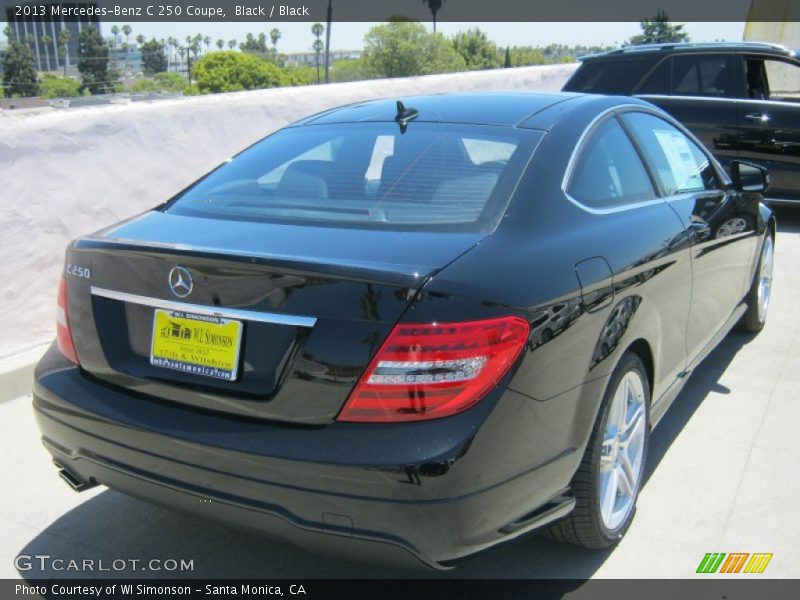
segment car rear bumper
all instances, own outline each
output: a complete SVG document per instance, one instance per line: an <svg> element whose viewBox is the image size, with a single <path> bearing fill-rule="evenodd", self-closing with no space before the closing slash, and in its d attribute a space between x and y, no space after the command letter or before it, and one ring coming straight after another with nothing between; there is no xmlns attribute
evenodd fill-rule
<svg viewBox="0 0 800 600"><path fill-rule="evenodd" d="M566 488L579 458L574 448L556 449L549 459L511 477L504 471L510 457L496 450L497 444L476 440L477 428L497 426L486 422L497 400L488 397L467 414L435 421L389 425L335 423L324 427L298 427L192 410L116 388L93 379L64 359L53 346L36 369L33 404L44 444L58 465L79 481L98 483L142 499L281 537L311 551L344 554L363 560L440 568L457 559L538 528L568 513L575 504ZM532 401L507 390L498 393L507 405Z"/></svg>

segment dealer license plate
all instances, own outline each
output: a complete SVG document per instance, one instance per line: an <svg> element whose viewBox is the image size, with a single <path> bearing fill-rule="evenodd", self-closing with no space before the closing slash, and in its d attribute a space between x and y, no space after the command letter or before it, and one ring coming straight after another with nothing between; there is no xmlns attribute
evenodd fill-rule
<svg viewBox="0 0 800 600"><path fill-rule="evenodd" d="M242 322L235 320L186 312L155 309L150 361L152 365L219 379L233 381L237 377L242 328Z"/></svg>

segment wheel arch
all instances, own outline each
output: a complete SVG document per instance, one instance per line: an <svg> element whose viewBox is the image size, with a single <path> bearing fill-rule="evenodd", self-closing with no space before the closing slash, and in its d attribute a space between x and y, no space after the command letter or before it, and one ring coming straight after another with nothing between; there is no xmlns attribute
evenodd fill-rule
<svg viewBox="0 0 800 600"><path fill-rule="evenodd" d="M654 357L650 343L646 339L639 337L626 347L625 353L629 351L637 355L643 363L648 382L650 393L650 403L652 404L654 386L655 382L655 374L654 370L655 366Z"/></svg>

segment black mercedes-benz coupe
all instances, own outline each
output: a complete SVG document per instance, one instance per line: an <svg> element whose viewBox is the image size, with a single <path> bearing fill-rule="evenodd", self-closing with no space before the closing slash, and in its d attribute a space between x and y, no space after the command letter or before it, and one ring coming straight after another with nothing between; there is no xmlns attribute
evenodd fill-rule
<svg viewBox="0 0 800 600"><path fill-rule="evenodd" d="M761 168L734 161L729 175L682 125L645 101L621 97L489 93L416 97L352 104L301 120L256 143L159 207L70 244L58 297L57 341L37 366L33 402L42 437L64 480L77 491L100 483L140 498L274 534L315 550L446 568L463 556L545 527L558 539L596 549L617 543L632 521L647 454L649 434L704 356L736 325L754 333L763 327L770 298L776 220L760 199L768 178Z"/></svg>

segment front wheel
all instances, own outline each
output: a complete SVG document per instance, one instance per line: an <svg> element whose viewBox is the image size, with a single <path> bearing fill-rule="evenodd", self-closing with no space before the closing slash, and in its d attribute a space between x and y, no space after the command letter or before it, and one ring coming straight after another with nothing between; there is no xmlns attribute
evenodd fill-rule
<svg viewBox="0 0 800 600"><path fill-rule="evenodd" d="M768 231L764 239L755 276L745 299L748 307L738 324L739 329L747 332L756 333L761 331L764 327L771 298L772 288L774 253L774 241L772 233Z"/></svg>
<svg viewBox="0 0 800 600"><path fill-rule="evenodd" d="M576 499L576 506L572 513L549 530L550 536L557 540L589 548L604 548L616 544L622 537L632 521L643 474L649 439L649 413L650 391L643 363L635 353L626 352L613 373L605 393L598 418L581 464L572 481L572 489Z"/></svg>

